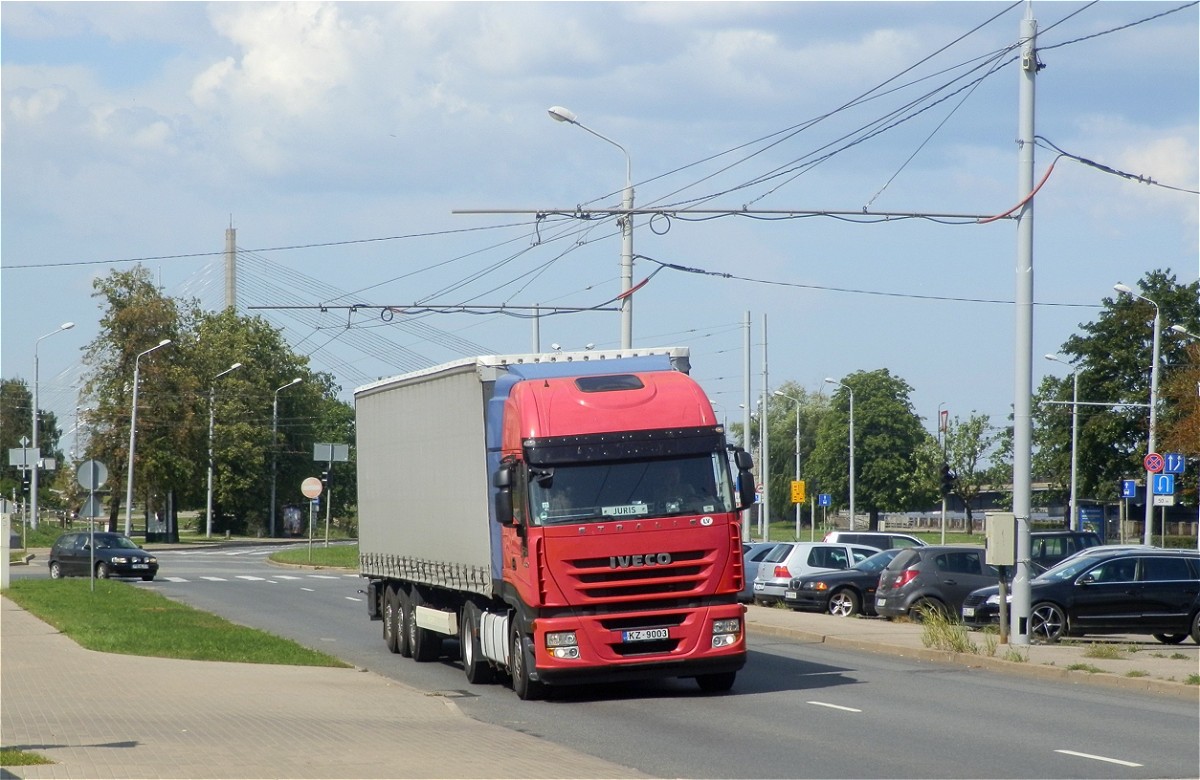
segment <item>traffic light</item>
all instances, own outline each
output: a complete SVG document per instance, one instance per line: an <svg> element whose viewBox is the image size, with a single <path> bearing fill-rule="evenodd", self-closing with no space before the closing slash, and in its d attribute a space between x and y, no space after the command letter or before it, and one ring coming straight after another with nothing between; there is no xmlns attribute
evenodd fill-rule
<svg viewBox="0 0 1200 780"><path fill-rule="evenodd" d="M941 493L943 497L951 495L954 490L954 483L956 479L956 475L951 470L947 464L943 464L941 468Z"/></svg>

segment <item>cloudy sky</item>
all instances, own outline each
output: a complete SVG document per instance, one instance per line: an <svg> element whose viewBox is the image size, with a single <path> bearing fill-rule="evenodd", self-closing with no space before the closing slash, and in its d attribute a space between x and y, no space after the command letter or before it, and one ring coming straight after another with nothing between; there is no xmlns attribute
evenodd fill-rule
<svg viewBox="0 0 1200 780"><path fill-rule="evenodd" d="M171 295L197 297L207 309L222 307L225 228L237 228L239 309L262 314L349 393L368 381L469 354L529 352L534 330L524 307L607 307L619 290L620 231L607 214L579 220L574 212L618 207L629 157L638 207L662 210L635 220L634 299L634 346L690 345L696 375L728 418L741 419L743 317L751 315L755 393L767 341L771 387L790 381L821 392L824 378L886 368L912 385L915 408L931 428L940 403L962 417L979 410L1002 425L1013 401L1016 223L976 219L1006 212L1019 201L1017 131L1020 22L1028 7L1038 23L1041 69L1036 86L1037 179L1056 165L1036 198L1034 377L1064 369L1041 359L1094 317L1117 281L1135 284L1150 269L1169 269L1185 284L1198 275L1198 13L1191 2L888 3L76 3L4 2L0 8L2 100L2 376L31 378L35 340L68 319L78 326L39 345L41 402L70 426L80 374L79 349L98 334L92 280L141 260ZM541 349L618 346L620 317L612 310L544 315L539 328ZM601 138L547 116L552 105L566 106ZM412 312L414 306L512 307L508 312ZM1139 183L1062 156L1055 149L1167 186ZM411 310L381 319L383 304ZM962 216L905 220L897 214Z"/></svg>

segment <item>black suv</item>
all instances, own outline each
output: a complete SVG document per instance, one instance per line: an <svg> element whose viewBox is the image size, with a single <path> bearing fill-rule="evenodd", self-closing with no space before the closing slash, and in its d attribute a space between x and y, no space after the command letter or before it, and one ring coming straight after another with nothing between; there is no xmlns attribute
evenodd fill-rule
<svg viewBox="0 0 1200 780"><path fill-rule="evenodd" d="M1062 531L1034 531L1030 532L1031 546L1030 562L1036 574L1042 572L1083 549L1099 546L1103 543L1098 535L1092 532Z"/></svg>
<svg viewBox="0 0 1200 780"><path fill-rule="evenodd" d="M963 601L972 591L999 582L999 571L985 562L985 548L981 545L931 545L903 549L881 573L875 595L875 610L878 615L889 618L904 616L919 618L927 611L935 611L954 620L960 614Z"/></svg>
<svg viewBox="0 0 1200 780"><path fill-rule="evenodd" d="M1030 584L1031 602L1028 630L1032 641L1055 642L1066 636L1113 633L1150 634L1164 644L1178 644L1190 635L1200 645L1200 553L1194 550L1140 549L1117 548L1110 551L1093 551L1064 562L1033 579ZM971 593L963 602L962 617L969 626L981 626L997 623L999 608L998 587L986 587Z"/></svg>
<svg viewBox="0 0 1200 780"><path fill-rule="evenodd" d="M56 579L72 575L89 576L93 569L97 578L120 577L138 577L149 582L156 576L159 566L155 556L139 547L136 543L123 534L105 532L92 534L81 532L64 534L57 539L51 550L48 563L50 576ZM94 536L94 551L91 545Z"/></svg>

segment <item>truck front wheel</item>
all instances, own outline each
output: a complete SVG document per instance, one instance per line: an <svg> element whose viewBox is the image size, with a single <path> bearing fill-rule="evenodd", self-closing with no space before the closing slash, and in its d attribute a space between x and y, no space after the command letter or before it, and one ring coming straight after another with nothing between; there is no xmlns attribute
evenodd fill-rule
<svg viewBox="0 0 1200 780"><path fill-rule="evenodd" d="M475 604L469 601L463 607L460 628L460 654L467 680L473 684L487 684L494 680L494 670L483 654L479 637L479 628L481 624L481 609Z"/></svg>
<svg viewBox="0 0 1200 780"><path fill-rule="evenodd" d="M521 700L536 700L541 699L545 696L544 684L531 679L532 654L527 652L525 639L519 630L514 630L512 634L510 667L514 691Z"/></svg>

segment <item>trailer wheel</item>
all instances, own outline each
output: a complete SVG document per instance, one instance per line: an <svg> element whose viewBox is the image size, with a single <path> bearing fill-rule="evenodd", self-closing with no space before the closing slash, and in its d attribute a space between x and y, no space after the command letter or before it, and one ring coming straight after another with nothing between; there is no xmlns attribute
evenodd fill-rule
<svg viewBox="0 0 1200 780"><path fill-rule="evenodd" d="M460 625L460 653L466 678L471 684L488 684L494 680L494 670L487 659L483 655L479 637L479 630L481 623L481 610L475 603L468 601L463 607Z"/></svg>
<svg viewBox="0 0 1200 780"><path fill-rule="evenodd" d="M515 628L512 633L510 667L514 691L521 700L536 700L544 698L545 692L545 687L543 683L531 679L532 653L528 652L528 644L520 631Z"/></svg>
<svg viewBox="0 0 1200 780"><path fill-rule="evenodd" d="M399 653L402 634L400 614L401 610L395 587L389 586L383 590L382 629L383 638L388 649L392 653Z"/></svg>
<svg viewBox="0 0 1200 780"><path fill-rule="evenodd" d="M415 623L412 612L412 603L408 594L402 587L389 588L389 593L394 593L396 606L397 653L403 657L408 658L412 657L412 642L411 633Z"/></svg>
<svg viewBox="0 0 1200 780"><path fill-rule="evenodd" d="M441 655L441 636L437 633L418 627L415 613L417 607L424 603L418 590L414 588L409 598L409 608L406 613L408 642L412 658L419 662L427 662L436 660Z"/></svg>

